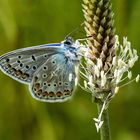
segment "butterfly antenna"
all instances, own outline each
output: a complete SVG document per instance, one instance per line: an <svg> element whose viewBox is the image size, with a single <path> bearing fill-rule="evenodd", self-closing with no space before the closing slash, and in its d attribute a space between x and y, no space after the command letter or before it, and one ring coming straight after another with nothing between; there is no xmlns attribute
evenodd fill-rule
<svg viewBox="0 0 140 140"><path fill-rule="evenodd" d="M84 22L82 23L76 28L71 32L70 33L66 35L66 39L67 38L73 34L73 33L77 32L80 28L80 27L84 25Z"/></svg>
<svg viewBox="0 0 140 140"><path fill-rule="evenodd" d="M93 35L91 35L78 39L78 41L84 41L88 39L89 38L93 37Z"/></svg>

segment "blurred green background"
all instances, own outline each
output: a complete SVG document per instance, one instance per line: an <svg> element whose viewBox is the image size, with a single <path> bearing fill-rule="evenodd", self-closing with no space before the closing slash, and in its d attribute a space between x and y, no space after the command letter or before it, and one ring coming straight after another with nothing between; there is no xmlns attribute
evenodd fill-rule
<svg viewBox="0 0 140 140"><path fill-rule="evenodd" d="M92 118L97 116L97 111L96 104L92 103L91 95L83 91L79 88L77 88L74 98L70 101L63 103L57 103L53 104L40 102L33 99L29 93L27 86L17 82L0 72L0 140L99 140L99 134L97 134ZM53 42L59 42L64 39L65 35L70 32L82 23L84 19L81 5L82 1L80 0L27 0L0 0L0 55L9 51L19 48ZM112 140L140 140L140 83L136 83L134 82L125 87L123 87L112 101L109 108L111 129L112 133ZM138 54L140 54L140 0L112 0L113 5L113 9L115 13L115 25L117 29L116 33L120 36L120 40L124 36L128 36L128 38L132 43L133 47L138 50ZM133 69L133 75L136 76L140 71L140 61L138 61ZM80 39L81 35L78 36Z"/></svg>

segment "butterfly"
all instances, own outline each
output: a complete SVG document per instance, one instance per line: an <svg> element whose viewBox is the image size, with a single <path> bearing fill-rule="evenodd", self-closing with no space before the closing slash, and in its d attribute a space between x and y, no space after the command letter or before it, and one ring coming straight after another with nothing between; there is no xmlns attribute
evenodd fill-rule
<svg viewBox="0 0 140 140"><path fill-rule="evenodd" d="M0 69L6 74L12 78L22 83L27 84L29 85L29 89L32 96L34 98L41 101L48 102L62 102L67 100L72 97L73 93L74 90L77 84L78 76L78 70L81 57L80 54L80 49L84 46L80 44L78 40L74 41L71 37L66 37L65 40L60 43L48 44L19 49L5 54L1 56L0 57Z"/></svg>

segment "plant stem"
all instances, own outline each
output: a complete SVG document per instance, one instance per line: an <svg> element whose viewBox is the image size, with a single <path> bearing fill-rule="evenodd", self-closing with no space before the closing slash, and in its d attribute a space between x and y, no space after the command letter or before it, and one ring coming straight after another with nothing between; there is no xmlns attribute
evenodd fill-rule
<svg viewBox="0 0 140 140"><path fill-rule="evenodd" d="M103 122L103 124L101 128L100 129L100 136L101 140L111 140L111 136L109 122L108 108L104 110L102 116L102 118L101 118ZM98 108L98 112L100 115L100 112L102 108L102 104L103 105L101 102L97 104Z"/></svg>

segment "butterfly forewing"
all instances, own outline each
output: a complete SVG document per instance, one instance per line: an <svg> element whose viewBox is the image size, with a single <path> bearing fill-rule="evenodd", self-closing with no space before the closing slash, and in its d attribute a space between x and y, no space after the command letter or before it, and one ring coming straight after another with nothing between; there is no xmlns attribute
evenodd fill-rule
<svg viewBox="0 0 140 140"><path fill-rule="evenodd" d="M75 84L75 76L76 78L75 71L75 67L73 63L67 61L70 61L62 54L56 54L51 56L47 59L47 60L34 74L33 80L31 85L30 88L31 91L34 98L35 98L42 101L53 102L59 102L64 101L68 99L72 96L72 92L74 88Z"/></svg>
<svg viewBox="0 0 140 140"><path fill-rule="evenodd" d="M52 55L56 53L57 53L58 49L61 46L57 44L57 46L56 46L52 44L48 44L50 45L45 45L32 47L23 49L16 50L6 54L2 56L0 56L0 67L2 71L14 79L15 79L18 81L26 83L30 83L32 81L33 75L38 68L45 63L46 60Z"/></svg>

